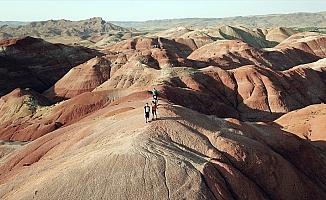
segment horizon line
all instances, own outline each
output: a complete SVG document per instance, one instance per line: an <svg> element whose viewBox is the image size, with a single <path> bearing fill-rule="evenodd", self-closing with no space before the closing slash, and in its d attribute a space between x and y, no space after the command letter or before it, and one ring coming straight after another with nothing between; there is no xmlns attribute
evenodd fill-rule
<svg viewBox="0 0 326 200"><path fill-rule="evenodd" d="M282 15L301 14L318 14L326 12L326 10L323 11L314 12L304 11L293 12L283 13L276 13L270 14L272 13L267 14L239 15L230 16L222 17L186 17L166 18L155 19L141 20L107 20L100 16L96 16L77 20L73 20L65 18L51 19L30 21L18 20L0 20L0 22L26 22L26 23L30 22L35 22L54 21L58 21L63 20L70 21L74 22L87 20L95 18L100 18L105 21L108 22L140 22L158 21L162 20L162 21L166 20L170 20L197 19L224 19L229 18L244 17L256 17L254 16L261 17L277 15Z"/></svg>

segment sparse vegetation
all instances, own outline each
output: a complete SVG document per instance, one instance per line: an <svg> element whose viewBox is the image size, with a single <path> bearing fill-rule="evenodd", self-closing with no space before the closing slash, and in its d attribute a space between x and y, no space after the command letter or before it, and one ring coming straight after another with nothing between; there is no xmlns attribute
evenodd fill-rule
<svg viewBox="0 0 326 200"><path fill-rule="evenodd" d="M313 32L322 33L326 33L326 27L305 27L303 28L295 28L295 30L297 30L299 32Z"/></svg>
<svg viewBox="0 0 326 200"><path fill-rule="evenodd" d="M27 96L24 101L23 104L27 106L29 111L32 111L30 112L35 113L39 105L38 106L38 102L36 98L32 96Z"/></svg>

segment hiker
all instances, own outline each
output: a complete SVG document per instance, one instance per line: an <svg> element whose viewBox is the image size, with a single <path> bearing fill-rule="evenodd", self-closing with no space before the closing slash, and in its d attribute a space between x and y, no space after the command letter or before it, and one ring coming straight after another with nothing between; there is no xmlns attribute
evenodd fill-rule
<svg viewBox="0 0 326 200"><path fill-rule="evenodd" d="M146 123L147 123L150 116L150 107L147 102L145 106L144 105L145 119Z"/></svg>
<svg viewBox="0 0 326 200"><path fill-rule="evenodd" d="M157 108L158 110L156 102L154 101L152 101L152 120L156 120L157 118Z"/></svg>
<svg viewBox="0 0 326 200"><path fill-rule="evenodd" d="M158 105L158 90L157 92L156 88L153 88L152 92L153 98L154 102L155 100L156 105Z"/></svg>

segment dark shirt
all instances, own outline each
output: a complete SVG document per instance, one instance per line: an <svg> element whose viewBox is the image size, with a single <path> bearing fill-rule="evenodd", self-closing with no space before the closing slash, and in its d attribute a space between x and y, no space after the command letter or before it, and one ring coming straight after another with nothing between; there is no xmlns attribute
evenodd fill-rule
<svg viewBox="0 0 326 200"><path fill-rule="evenodd" d="M150 106L144 106L144 109L145 113L149 113L150 111ZM147 109L146 110L146 108L147 108Z"/></svg>

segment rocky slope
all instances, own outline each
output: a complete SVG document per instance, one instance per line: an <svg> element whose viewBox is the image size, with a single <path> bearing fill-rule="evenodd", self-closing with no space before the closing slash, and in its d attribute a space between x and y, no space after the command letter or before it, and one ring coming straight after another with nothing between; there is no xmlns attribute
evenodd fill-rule
<svg viewBox="0 0 326 200"><path fill-rule="evenodd" d="M326 121L326 104L316 104L307 107L303 109L293 111L283 116L275 121L282 127L282 129L297 135L302 138L307 139L313 141L325 141L326 139L325 131L326 127L325 121Z"/></svg>
<svg viewBox="0 0 326 200"><path fill-rule="evenodd" d="M60 44L55 44L49 43L43 40L30 37L23 38L4 40L0 41L0 97L18 87L25 88L29 87L39 92L42 92L50 87L63 76L73 67L86 61L91 58L101 54L94 50L80 47L73 47Z"/></svg>
<svg viewBox="0 0 326 200"><path fill-rule="evenodd" d="M289 51L298 50L307 53L311 54L313 56L317 56L321 58L325 58L326 56L326 48L325 44L326 42L326 38L325 34L316 33L312 33L308 32L310 33L303 33L295 34L283 41L278 45L274 48L283 51Z"/></svg>
<svg viewBox="0 0 326 200"><path fill-rule="evenodd" d="M43 102L50 102L45 97L38 93L19 89L17 89L0 99L0 111L2 115L0 125L0 139L7 141L25 141L34 140L63 126L71 124L76 122L93 112L103 107L112 101L112 97L108 97L107 93L100 92L92 93L86 92L69 100L52 105Z"/></svg>
<svg viewBox="0 0 326 200"><path fill-rule="evenodd" d="M46 135L14 152L2 161L0 168L0 180L1 186L0 195L2 199L43 199L49 197L59 199L81 199L93 198L122 199L126 198L133 199L183 199L304 199L308 197L315 199L324 199L326 195L325 153L310 143L282 130L260 123L246 123L231 119L227 120L203 115L179 106L167 105L162 101L159 110L161 120L154 121L147 125L143 121L142 105L147 99L136 99L128 98L133 102L121 101L117 104L109 106L99 111L77 123L63 128Z"/></svg>
<svg viewBox="0 0 326 200"><path fill-rule="evenodd" d="M80 94L91 91L104 82L110 78L110 73L111 69L110 64L111 64L108 60L103 57L96 57L91 59L84 63L73 68L63 77L57 82L51 88L44 92L45 95L51 99L66 99L71 98Z"/></svg>

